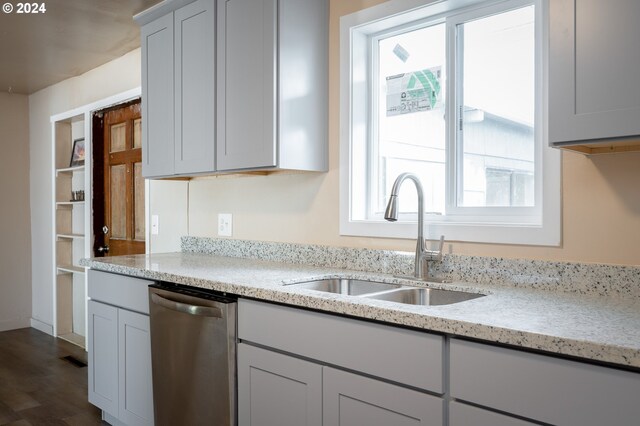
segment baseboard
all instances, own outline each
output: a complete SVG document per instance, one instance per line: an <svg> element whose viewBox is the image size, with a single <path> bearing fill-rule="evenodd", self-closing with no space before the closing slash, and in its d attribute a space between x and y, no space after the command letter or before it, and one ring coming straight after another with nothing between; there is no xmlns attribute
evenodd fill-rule
<svg viewBox="0 0 640 426"><path fill-rule="evenodd" d="M114 416L110 414L105 411L102 411L102 420L112 426L127 426L119 420Z"/></svg>
<svg viewBox="0 0 640 426"><path fill-rule="evenodd" d="M13 330L17 329L26 328L30 327L28 316L27 318L15 318L3 320L0 320L0 332L3 331Z"/></svg>
<svg viewBox="0 0 640 426"><path fill-rule="evenodd" d="M30 318L30 326L33 328L50 335L53 336L53 326L49 324L43 322L34 318Z"/></svg>

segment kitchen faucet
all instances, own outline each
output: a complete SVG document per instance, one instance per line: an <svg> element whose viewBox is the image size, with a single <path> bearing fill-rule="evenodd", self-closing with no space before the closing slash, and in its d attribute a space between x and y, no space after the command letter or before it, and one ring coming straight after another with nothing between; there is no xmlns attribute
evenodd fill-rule
<svg viewBox="0 0 640 426"><path fill-rule="evenodd" d="M442 261L442 251L444 240L444 236L440 236L439 249L434 251L425 249L424 226L423 188L419 179L415 174L409 173L402 173L396 179L392 187L391 194L385 212L384 218L388 221L394 222L398 220L398 198L399 190L403 182L407 179L414 181L418 196L418 233L415 258L415 264L414 277L419 280L440 282L441 280L429 276L427 261Z"/></svg>

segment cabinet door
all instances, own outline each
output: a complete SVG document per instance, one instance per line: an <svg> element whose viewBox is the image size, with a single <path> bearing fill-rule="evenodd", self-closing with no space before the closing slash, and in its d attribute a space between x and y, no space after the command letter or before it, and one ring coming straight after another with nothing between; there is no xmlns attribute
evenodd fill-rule
<svg viewBox="0 0 640 426"><path fill-rule="evenodd" d="M153 404L151 358L151 352L148 316L121 309L118 312L119 389L119 409L118 416L121 421L130 426L153 425Z"/></svg>
<svg viewBox="0 0 640 426"><path fill-rule="evenodd" d="M534 423L529 422L472 406L460 403L454 401L450 403L449 410L449 426L534 426Z"/></svg>
<svg viewBox="0 0 640 426"><path fill-rule="evenodd" d="M450 395L454 398L548 424L560 426L624 426L636 423L640 416L640 406L637 399L640 394L640 374L506 348L455 339L450 340Z"/></svg>
<svg viewBox="0 0 640 426"><path fill-rule="evenodd" d="M218 93L217 152L216 165L218 170L227 170L272 167L276 166L276 129L275 122L276 112L277 0L227 0L218 2L218 30L221 35L218 46Z"/></svg>
<svg viewBox="0 0 640 426"><path fill-rule="evenodd" d="M313 363L240 343L238 347L238 418L240 426L320 426L322 422L322 366Z"/></svg>
<svg viewBox="0 0 640 426"><path fill-rule="evenodd" d="M88 383L88 396L89 402L103 410L114 415L118 414L118 309L114 307L93 301L88 301L88 368L89 372Z"/></svg>
<svg viewBox="0 0 640 426"><path fill-rule="evenodd" d="M216 41L214 0L198 0L179 9L174 13L175 32L175 174L210 172L214 170L215 164L215 53Z"/></svg>
<svg viewBox="0 0 640 426"><path fill-rule="evenodd" d="M142 137L143 177L165 176L174 174L174 45L173 14L171 13L143 26L141 30L142 64Z"/></svg>
<svg viewBox="0 0 640 426"><path fill-rule="evenodd" d="M640 38L640 26L636 25L640 13L640 3L636 0L617 0L609 3L598 0L554 0L549 2L550 14L549 97L549 138L552 143L571 141L633 136L640 134L640 86L637 82L637 71L640 67L640 54L636 44Z"/></svg>
<svg viewBox="0 0 640 426"><path fill-rule="evenodd" d="M437 397L425 394L409 389L327 367L323 367L323 426L385 426L392 425L397 426L416 425L443 426L443 400Z"/></svg>

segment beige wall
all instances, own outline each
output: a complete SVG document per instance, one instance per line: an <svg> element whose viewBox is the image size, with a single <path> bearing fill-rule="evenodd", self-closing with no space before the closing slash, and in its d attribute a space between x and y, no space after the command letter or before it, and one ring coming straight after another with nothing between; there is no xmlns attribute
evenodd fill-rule
<svg viewBox="0 0 640 426"><path fill-rule="evenodd" d="M53 325L53 299L52 218L52 144L50 117L140 86L141 71L140 50L137 49L113 61L88 72L44 89L29 96L29 132L31 168L30 173L31 226L32 288L32 318L39 322L36 326Z"/></svg>
<svg viewBox="0 0 640 426"><path fill-rule="evenodd" d="M415 241L372 238L340 237L339 231L339 16L382 2L378 0L354 1L330 0L330 104L329 127L330 149L330 171L325 174L294 174L266 176L205 178L192 180L189 185L189 234L199 236L216 236L216 215L220 212L233 214L233 238L322 244L339 246L379 248L409 251L414 249ZM632 265L640 265L640 172L640 153L608 155L590 158L570 152L563 154L563 242L560 248L487 244L453 243L446 248L453 253L474 255L606 263Z"/></svg>
<svg viewBox="0 0 640 426"><path fill-rule="evenodd" d="M0 159L0 197L3 201L0 205L0 232L3 242L0 246L0 331L17 328L28 327L31 314L31 248L29 209L29 147L28 96L14 94L0 93L0 141L2 148Z"/></svg>

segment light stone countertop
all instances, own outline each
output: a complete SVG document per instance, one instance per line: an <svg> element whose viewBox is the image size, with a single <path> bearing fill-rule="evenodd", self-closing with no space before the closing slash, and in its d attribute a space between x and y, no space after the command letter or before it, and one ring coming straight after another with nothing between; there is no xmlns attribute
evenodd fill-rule
<svg viewBox="0 0 640 426"><path fill-rule="evenodd" d="M636 368L640 368L640 298L585 295L496 285L459 283L427 285L433 287L484 293L488 296L450 305L434 306L416 306L302 289L287 284L325 278L356 278L422 286L426 284L397 278L391 275L242 258L215 256L207 254L182 252L178 253L126 256L83 260L82 264L93 269L150 279L166 281L280 303L455 335Z"/></svg>

